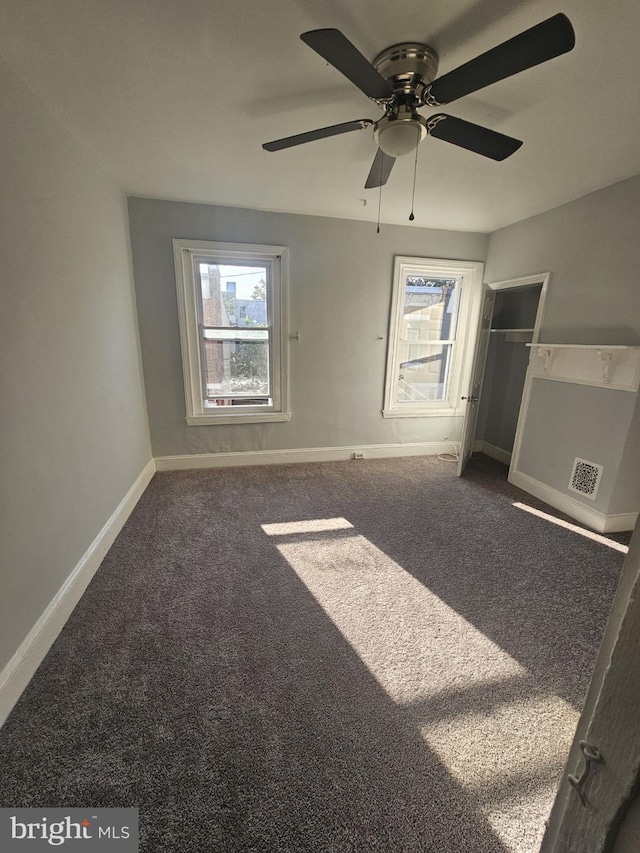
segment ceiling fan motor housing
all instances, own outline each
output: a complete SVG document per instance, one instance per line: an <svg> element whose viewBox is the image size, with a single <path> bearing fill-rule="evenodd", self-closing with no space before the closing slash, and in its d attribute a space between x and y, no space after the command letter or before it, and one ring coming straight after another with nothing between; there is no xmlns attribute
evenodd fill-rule
<svg viewBox="0 0 640 853"><path fill-rule="evenodd" d="M381 76L387 80L396 95L415 96L419 103L423 90L436 78L438 67L438 54L427 45L419 43L400 43L387 48L377 55L372 64Z"/></svg>

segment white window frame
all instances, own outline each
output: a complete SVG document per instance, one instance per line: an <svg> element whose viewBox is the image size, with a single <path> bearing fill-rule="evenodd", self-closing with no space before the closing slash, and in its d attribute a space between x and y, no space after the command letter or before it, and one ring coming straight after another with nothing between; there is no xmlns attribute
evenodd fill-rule
<svg viewBox="0 0 640 853"><path fill-rule="evenodd" d="M186 409L186 423L191 426L240 423L282 422L290 420L289 399L288 270L288 248L281 246L175 239L173 242ZM269 271L267 286L268 327L270 331L269 366L272 405L256 406L222 406L218 409L205 407L204 371L202 362L201 329L201 288L197 264L203 261L218 264L240 265L247 261L263 263Z"/></svg>
<svg viewBox="0 0 640 853"><path fill-rule="evenodd" d="M398 256L395 258L383 410L382 415L386 418L445 416L458 415L462 409L460 395L469 385L473 347L472 333L476 326L482 293L483 263L418 257ZM396 392L400 363L399 350L405 280L407 275L412 275L462 279L455 341L453 345L449 375L447 396L446 400L403 403L396 402Z"/></svg>

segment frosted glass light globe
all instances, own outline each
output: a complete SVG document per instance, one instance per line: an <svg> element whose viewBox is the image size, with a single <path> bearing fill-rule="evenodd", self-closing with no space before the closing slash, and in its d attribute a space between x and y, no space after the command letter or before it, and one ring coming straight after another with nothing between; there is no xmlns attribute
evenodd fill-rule
<svg viewBox="0 0 640 853"><path fill-rule="evenodd" d="M384 118L379 122L374 131L374 137L379 147L388 155L394 157L402 156L414 151L419 143L426 135L426 129L420 121L413 119L399 119L391 120Z"/></svg>

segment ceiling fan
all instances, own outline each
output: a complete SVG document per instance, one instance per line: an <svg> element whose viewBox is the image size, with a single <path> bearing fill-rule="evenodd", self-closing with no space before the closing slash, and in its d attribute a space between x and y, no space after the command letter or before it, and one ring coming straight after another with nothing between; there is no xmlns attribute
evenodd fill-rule
<svg viewBox="0 0 640 853"><path fill-rule="evenodd" d="M345 76L385 112L379 120L359 119L268 142L261 146L268 151L276 151L317 140L373 126L373 137L379 147L364 188L373 188L386 184L396 158L415 150L421 141L429 135L498 161L508 158L522 145L522 141L439 111L426 118L417 112L422 107L437 108L569 51L575 46L575 34L569 19L560 12L438 78L438 55L429 45L418 43L399 43L385 49L370 63L340 31L332 28L312 30L299 36L303 41Z"/></svg>

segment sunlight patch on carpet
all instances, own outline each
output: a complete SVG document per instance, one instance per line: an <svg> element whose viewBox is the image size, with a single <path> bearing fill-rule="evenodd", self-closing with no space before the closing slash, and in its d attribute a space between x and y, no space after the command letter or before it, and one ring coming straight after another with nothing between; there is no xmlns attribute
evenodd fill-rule
<svg viewBox="0 0 640 853"><path fill-rule="evenodd" d="M541 840L545 820L549 813L557 785L579 717L578 712L564 700L549 694L542 694L508 702L486 712L461 714L421 728L423 738L462 787L476 798L478 810L487 820L502 842L511 849L536 849Z"/></svg>
<svg viewBox="0 0 640 853"><path fill-rule="evenodd" d="M464 787L481 795L483 791L526 770L535 778L537 767L544 766L547 778L555 779L566 761L566 744L573 736L579 715L575 709L562 699L549 694L522 698L503 704L488 711L464 713L422 727L422 736L439 756L452 774ZM470 743L475 744L475 748L469 748Z"/></svg>
<svg viewBox="0 0 640 853"><path fill-rule="evenodd" d="M262 528L265 533L270 536L275 536L305 533L322 532L336 530L353 529L353 525L344 518L332 518L328 519L312 519L294 522L261 524Z"/></svg>
<svg viewBox="0 0 640 853"><path fill-rule="evenodd" d="M578 712L564 700L536 689L529 671L360 533L344 538L339 532L353 526L343 517L319 521L317 531L336 530L336 536L287 542L286 535L311 522L262 526L278 549L390 698L405 710L432 751L474 803L509 850L518 851L541 835L578 718ZM429 555L425 553L427 575Z"/></svg>
<svg viewBox="0 0 640 853"><path fill-rule="evenodd" d="M502 801L495 807L487 806L481 810L492 829L508 850L517 853L521 851L539 851L545 828L545 822L550 812L556 795L557 781L554 780L535 790L514 788L511 799Z"/></svg>
<svg viewBox="0 0 640 853"><path fill-rule="evenodd" d="M592 540L625 554L628 553L629 547L623 544L590 530L571 523L542 511L538 509L519 502L514 502L512 505L516 508L523 510L537 517L550 522Z"/></svg>
<svg viewBox="0 0 640 853"><path fill-rule="evenodd" d="M389 696L398 704L404 705L448 691L526 673L521 665L362 535L348 537L322 538L294 542L278 541L275 546L289 563Z"/></svg>

